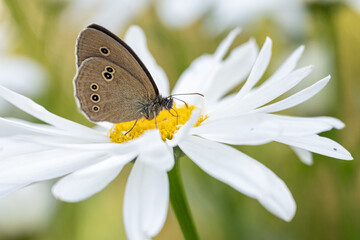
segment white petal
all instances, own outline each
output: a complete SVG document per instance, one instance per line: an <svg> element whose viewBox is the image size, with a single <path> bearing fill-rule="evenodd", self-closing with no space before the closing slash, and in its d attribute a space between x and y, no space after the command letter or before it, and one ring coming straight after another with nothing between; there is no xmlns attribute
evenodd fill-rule
<svg viewBox="0 0 360 240"><path fill-rule="evenodd" d="M2 118L0 116L0 124L9 126L11 125L14 129L15 133L19 131L16 129L21 129L26 132L31 132L40 134L44 134L52 136L63 137L67 137L72 139L77 138L75 139L80 139L88 141L97 141L106 142L109 138L103 133L98 134L100 135L89 134L91 135L80 134L77 132L66 131L61 129L56 128L50 125L40 124L35 124L30 122L22 121L18 121L10 119Z"/></svg>
<svg viewBox="0 0 360 240"><path fill-rule="evenodd" d="M200 93L205 93L209 89L210 89L214 80L214 75L219 68L222 59L228 50L232 42L236 36L239 32L239 29L236 29L231 32L228 35L220 44L216 51L213 55L203 55L193 61L189 67L185 70L178 80L173 90L173 94L186 93L191 93L195 92ZM194 101L192 96L183 96L183 100L190 103Z"/></svg>
<svg viewBox="0 0 360 240"><path fill-rule="evenodd" d="M24 136L17 136L13 138L21 142L32 142L49 148L53 148L74 151L78 152L80 151L95 152L99 152L117 154L123 154L138 151L139 147L145 142L142 137L126 142L120 144L109 141L104 143L91 143L76 141L73 139L65 138L61 138L57 137L57 138L45 136L37 135L26 135Z"/></svg>
<svg viewBox="0 0 360 240"><path fill-rule="evenodd" d="M108 130L114 127L114 124L109 122L105 122L105 121L103 122L96 122L96 127L95 125L94 129L99 131L101 132L105 132L110 131Z"/></svg>
<svg viewBox="0 0 360 240"><path fill-rule="evenodd" d="M311 86L302 90L291 96L278 102L271 104L268 105L255 110L252 112L267 112L265 113L281 111L295 106L300 104L306 101L315 95L324 88L330 79L330 76L327 77L317 82Z"/></svg>
<svg viewBox="0 0 360 240"><path fill-rule="evenodd" d="M11 103L23 111L43 121L61 129L74 132L85 135L90 136L94 138L98 137L99 139L103 139L103 135L96 131L92 129L82 125L60 117L54 114L49 112L43 107L34 102L30 99L1 86L0 87L0 96L4 98L7 101Z"/></svg>
<svg viewBox="0 0 360 240"><path fill-rule="evenodd" d="M287 75L294 70L296 66L298 61L302 55L304 51L304 46L301 46L295 50L284 62L270 78L265 81L262 85L262 87L269 84L273 84L273 82L281 79Z"/></svg>
<svg viewBox="0 0 360 240"><path fill-rule="evenodd" d="M269 142L281 133L279 126L269 121L264 121L263 117L259 115L247 115L239 117L228 118L224 118L212 121L205 121L198 127L193 128L191 132L192 134L200 136L210 140L231 144L238 145L255 145L264 144Z"/></svg>
<svg viewBox="0 0 360 240"><path fill-rule="evenodd" d="M0 183L7 184L17 184L30 183L55 178L59 177L95 163L101 161L105 155L104 153L88 152L83 152L67 151L56 149L58 150L46 150L28 153L10 157L0 160Z"/></svg>
<svg viewBox="0 0 360 240"><path fill-rule="evenodd" d="M125 164L126 164L135 158L137 154L135 153L129 153L131 154L118 155L110 157L109 158L85 168L83 168L63 178L55 184L52 190L53 194L59 199L70 202L75 202L83 200L95 194L100 191L108 185L119 173Z"/></svg>
<svg viewBox="0 0 360 240"><path fill-rule="evenodd" d="M4 184L0 183L0 198L4 197L21 189L22 188L26 187L28 184L29 183L15 184Z"/></svg>
<svg viewBox="0 0 360 240"><path fill-rule="evenodd" d="M345 127L345 124L340 120L336 118L324 116L319 116L321 117L314 117L312 118L323 122L328 124L337 129L341 129Z"/></svg>
<svg viewBox="0 0 360 240"><path fill-rule="evenodd" d="M120 144L118 143L114 143L110 141L106 143L84 143L80 142L70 143L68 139L51 138L40 136L22 136L16 137L16 139L27 142L35 142L44 146L47 147L55 148L72 151L80 152L107 153L117 155L129 154L143 152L149 155L146 158L148 162L154 161L154 164L161 168L171 169L173 164L173 158L167 158L171 153L172 150L161 139L158 130L149 130L143 134L138 138ZM156 157L160 154L161 158L155 161ZM0 144L1 147L1 141Z"/></svg>
<svg viewBox="0 0 360 240"><path fill-rule="evenodd" d="M220 60L224 58L224 57L231 45L235 38L240 32L240 28L236 28L230 32L227 36L219 45L214 54L215 59L216 59Z"/></svg>
<svg viewBox="0 0 360 240"><path fill-rule="evenodd" d="M235 96L236 98L236 93L232 93L234 94L230 94L222 98L208 107L206 114L209 116L213 116L217 117L217 114L215 113L221 113L222 110L223 112L223 109L227 109L227 114L229 111L229 107L231 104L234 104ZM233 106L235 105L231 105Z"/></svg>
<svg viewBox="0 0 360 240"><path fill-rule="evenodd" d="M312 153L306 150L296 147L291 147L296 154L302 162L308 165L312 165L313 163L313 158Z"/></svg>
<svg viewBox="0 0 360 240"><path fill-rule="evenodd" d="M238 101L248 94L248 93L262 77L264 73L267 68L270 61L271 55L272 42L270 38L267 37L263 46L253 66L248 79L247 80L244 85L239 92L236 97Z"/></svg>
<svg viewBox="0 0 360 240"><path fill-rule="evenodd" d="M64 177L55 184L52 189L52 192L55 197L63 201L72 202L76 202L84 200L99 192L106 187L109 183L115 179L120 172L122 168L122 166L119 167L105 170L106 171L99 171L92 175L86 174L86 168L75 172L71 174Z"/></svg>
<svg viewBox="0 0 360 240"><path fill-rule="evenodd" d="M169 146L173 147L177 146L179 142L186 138L189 134L191 129L196 123L199 117L200 113L200 112L198 109L194 109L189 120L176 132L172 140L167 139L166 141L169 145Z"/></svg>
<svg viewBox="0 0 360 240"><path fill-rule="evenodd" d="M270 114L250 114L230 117L212 120L211 118L207 119L198 127L192 129L191 133L197 135L201 136L210 140L236 145L254 145L263 144L273 140L280 136L294 136L296 137L317 134L332 129L334 124L339 124L331 118L327 119L285 116Z"/></svg>
<svg viewBox="0 0 360 240"><path fill-rule="evenodd" d="M172 168L174 164L174 160L172 148L164 142L161 138L159 131L156 130L152 131L148 131L144 133L147 140L141 147L139 156L137 160L147 164L153 167L162 171L168 171Z"/></svg>
<svg viewBox="0 0 360 240"><path fill-rule="evenodd" d="M11 136L22 134L30 134L33 132L26 130L28 129L18 128L10 124L1 123L0 126L0 137ZM19 119L13 119L7 118L9 120L16 121Z"/></svg>
<svg viewBox="0 0 360 240"><path fill-rule="evenodd" d="M208 91L204 93L208 104L218 101L225 94L243 81L249 73L253 65L257 55L258 49L255 40L251 40L244 44L243 44L231 51L230 55L224 60L219 70L215 73L214 80L211 86Z"/></svg>
<svg viewBox="0 0 360 240"><path fill-rule="evenodd" d="M121 168L132 160L134 160L138 154L139 153L133 152L132 153L113 155L112 156L97 163L93 164L89 166L76 171L76 172L73 173L78 176L82 176L87 177L85 176L91 177L91 175L95 175L102 172L108 171L114 169L119 169Z"/></svg>
<svg viewBox="0 0 360 240"><path fill-rule="evenodd" d="M43 146L29 142L20 142L15 138L17 137L8 137L6 138L0 138L0 162L9 157L22 155L24 154L42 151L49 149L45 146Z"/></svg>
<svg viewBox="0 0 360 240"><path fill-rule="evenodd" d="M206 86L210 84L208 82L214 73L214 70L218 63L214 58L214 56L210 55L202 55L193 61L189 67L182 73L175 86L171 94L176 94L191 93L195 92L202 93L206 90ZM187 102L191 102L191 100L189 101L190 96L182 96L182 100Z"/></svg>
<svg viewBox="0 0 360 240"><path fill-rule="evenodd" d="M169 195L169 184L167 175L165 171L162 171L147 165L139 161L135 161L135 163L128 180L125 192L123 208L125 230L128 239L137 240L149 239L155 236L161 229L166 219L168 207Z"/></svg>
<svg viewBox="0 0 360 240"><path fill-rule="evenodd" d="M264 121L272 122L274 125L278 126L281 132L281 135L286 136L300 136L316 134L326 131L331 130L334 126L334 124L339 124L335 120L329 117L328 119L325 117L321 118L317 117L297 117L280 115L270 114L257 114L262 117Z"/></svg>
<svg viewBox="0 0 360 240"><path fill-rule="evenodd" d="M53 130L57 129L56 128L50 125L46 124L35 123L20 119L14 118L1 118L0 116L0 137L6 136L25 135L34 135L34 129L40 128L42 128L43 129L39 132L44 131L46 131L46 129ZM72 134L71 138L73 138L77 136L76 134ZM57 130L58 132L62 132L62 130L58 129Z"/></svg>
<svg viewBox="0 0 360 240"><path fill-rule="evenodd" d="M266 87L261 86L257 89L252 92L246 97L236 104L236 112L238 113L245 112L250 110L255 109L273 100L294 87L299 83L307 76L311 73L313 67L309 66L296 70L288 75L282 79L274 82L273 84L265 86Z"/></svg>
<svg viewBox="0 0 360 240"><path fill-rule="evenodd" d="M353 158L349 152L343 147L341 145L330 139L316 135L309 135L311 136L295 137L280 137L274 140L288 145L289 145L307 150L312 152L331 157L344 160L353 160Z"/></svg>
<svg viewBox="0 0 360 240"><path fill-rule="evenodd" d="M121 169L113 169L99 173L91 177L87 176L85 177L81 176L77 176L76 173L68 175L57 182L52 189L53 195L58 199L68 202L76 202L84 200L99 192L106 187L109 183L115 179L121 170Z"/></svg>
<svg viewBox="0 0 360 240"><path fill-rule="evenodd" d="M131 26L128 30L125 37L125 42L134 50L151 74L159 90L159 92L165 96L169 96L169 83L166 75L163 69L158 65L148 49L146 41L146 37L144 33L140 27L136 26Z"/></svg>
<svg viewBox="0 0 360 240"><path fill-rule="evenodd" d="M260 163L246 155L228 146L196 137L191 135L187 140L180 143L179 145L183 152L188 156L201 168L209 174L239 191L251 197L256 199L268 210L277 216L289 222L294 216L296 208L295 202L290 192L284 182L271 171Z"/></svg>

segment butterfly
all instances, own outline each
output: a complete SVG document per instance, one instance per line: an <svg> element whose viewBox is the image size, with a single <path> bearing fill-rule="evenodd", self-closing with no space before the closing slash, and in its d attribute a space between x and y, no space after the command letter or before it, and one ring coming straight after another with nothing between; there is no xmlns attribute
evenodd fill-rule
<svg viewBox="0 0 360 240"><path fill-rule="evenodd" d="M74 81L75 96L81 110L89 120L97 122L104 121L115 123L127 122L135 120L134 126L128 132L135 126L138 119L143 118L150 120L155 118L155 126L156 124L156 116L164 109L169 110L173 109L174 103L173 95L162 97L150 73L142 61L136 54L124 41L108 30L101 26L95 24L91 24L81 31L77 39L75 48L77 71ZM203 95L199 93L190 93L193 94Z"/></svg>

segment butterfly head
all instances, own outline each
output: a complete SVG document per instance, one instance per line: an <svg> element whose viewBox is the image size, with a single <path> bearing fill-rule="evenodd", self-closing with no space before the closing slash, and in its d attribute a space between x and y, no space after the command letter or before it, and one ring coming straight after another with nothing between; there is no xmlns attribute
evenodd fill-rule
<svg viewBox="0 0 360 240"><path fill-rule="evenodd" d="M160 104L161 108L163 108L169 111L169 110L173 108L173 97L171 96L169 96L164 98L160 97Z"/></svg>

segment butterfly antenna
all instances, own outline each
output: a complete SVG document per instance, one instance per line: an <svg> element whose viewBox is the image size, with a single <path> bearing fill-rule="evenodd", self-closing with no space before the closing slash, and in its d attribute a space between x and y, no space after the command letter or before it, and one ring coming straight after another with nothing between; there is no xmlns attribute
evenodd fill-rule
<svg viewBox="0 0 360 240"><path fill-rule="evenodd" d="M131 128L131 129L127 131L124 135L126 136L135 126L138 120L137 118L134 124Z"/></svg>
<svg viewBox="0 0 360 240"><path fill-rule="evenodd" d="M185 101L175 97L171 96L171 97L184 103L186 107L187 109L188 107L188 105Z"/></svg>
<svg viewBox="0 0 360 240"><path fill-rule="evenodd" d="M182 93L180 94L173 94L169 96L173 96L186 95L198 95L204 97L204 95L200 93Z"/></svg>

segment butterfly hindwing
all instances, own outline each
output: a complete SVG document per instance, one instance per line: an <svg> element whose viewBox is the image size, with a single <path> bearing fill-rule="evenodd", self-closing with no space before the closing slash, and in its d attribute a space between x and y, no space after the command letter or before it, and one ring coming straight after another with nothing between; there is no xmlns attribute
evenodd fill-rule
<svg viewBox="0 0 360 240"><path fill-rule="evenodd" d="M141 118L141 111L143 104L147 104L153 99L149 90L149 86L140 81L125 69L110 61L100 57L90 57L83 61L80 66L74 80L75 94L81 109L90 120L95 121L107 121L115 123L121 122L125 122Z"/></svg>

